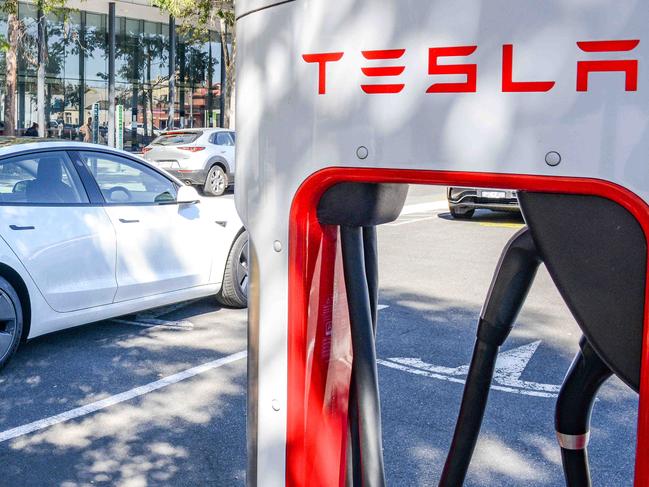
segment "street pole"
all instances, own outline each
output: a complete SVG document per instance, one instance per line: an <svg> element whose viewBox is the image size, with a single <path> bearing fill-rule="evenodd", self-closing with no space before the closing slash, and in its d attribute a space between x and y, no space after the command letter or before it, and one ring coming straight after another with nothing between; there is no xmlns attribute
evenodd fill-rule
<svg viewBox="0 0 649 487"><path fill-rule="evenodd" d="M92 107L92 144L99 144L99 124L100 106L100 102L95 102Z"/></svg>
<svg viewBox="0 0 649 487"><path fill-rule="evenodd" d="M130 122L131 144L131 152L139 152L139 145L137 129L137 122L139 111L140 84L141 60L140 56L141 50L137 49L134 54L134 60L132 68L132 80L131 113ZM144 32L144 21L139 21L139 32Z"/></svg>
<svg viewBox="0 0 649 487"><path fill-rule="evenodd" d="M116 146L115 102L115 66L116 44L116 28L115 24L116 20L115 2L110 2L109 5L108 31L109 37L108 41L109 47L108 72L108 144L111 148Z"/></svg>
<svg viewBox="0 0 649 487"><path fill-rule="evenodd" d="M222 41L221 46L221 55L220 70L221 84L220 103L219 126L224 128L225 114L225 102L226 74L226 68L225 64L227 44L227 23L222 23L225 27L225 35L221 37L225 40L225 45Z"/></svg>
<svg viewBox="0 0 649 487"><path fill-rule="evenodd" d="M207 83L208 87L207 94L207 108L205 112L204 119L204 127L211 127L215 124L212 118L213 110L213 72L214 66L213 62L212 41L212 31L208 31L208 78Z"/></svg>
<svg viewBox="0 0 649 487"><path fill-rule="evenodd" d="M175 110L175 79L176 57L176 37L175 20L173 16L169 16L169 21L169 98L169 112L167 125L167 129L170 129L174 127Z"/></svg>

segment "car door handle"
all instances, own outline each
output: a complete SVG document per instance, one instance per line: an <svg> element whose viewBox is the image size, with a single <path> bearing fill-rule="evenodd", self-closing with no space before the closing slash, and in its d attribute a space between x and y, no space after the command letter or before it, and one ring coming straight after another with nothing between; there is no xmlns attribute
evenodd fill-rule
<svg viewBox="0 0 649 487"><path fill-rule="evenodd" d="M137 219L125 219L121 218L118 220L122 223L137 223L140 221Z"/></svg>
<svg viewBox="0 0 649 487"><path fill-rule="evenodd" d="M13 230L33 230L36 228L33 226L24 226L14 225L10 225L10 228Z"/></svg>

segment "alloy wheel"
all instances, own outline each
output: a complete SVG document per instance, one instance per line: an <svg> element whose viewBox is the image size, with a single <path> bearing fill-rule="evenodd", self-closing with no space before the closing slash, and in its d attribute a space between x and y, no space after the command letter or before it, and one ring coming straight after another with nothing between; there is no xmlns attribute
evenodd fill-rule
<svg viewBox="0 0 649 487"><path fill-rule="evenodd" d="M210 176L210 180L209 182L212 192L216 194L220 194L225 191L225 176L222 170L216 170L211 172Z"/></svg>
<svg viewBox="0 0 649 487"><path fill-rule="evenodd" d="M247 296L248 280L249 276L248 253L249 243L247 239L246 242L242 247L237 258L236 263L236 274L237 284L240 290L243 294Z"/></svg>
<svg viewBox="0 0 649 487"><path fill-rule="evenodd" d="M17 314L13 303L7 294L0 290L0 362L10 353L15 341L17 330Z"/></svg>

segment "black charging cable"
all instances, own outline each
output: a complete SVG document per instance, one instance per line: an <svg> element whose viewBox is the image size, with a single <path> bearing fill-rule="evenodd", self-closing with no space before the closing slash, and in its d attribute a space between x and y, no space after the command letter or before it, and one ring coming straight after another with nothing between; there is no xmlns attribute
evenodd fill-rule
<svg viewBox="0 0 649 487"><path fill-rule="evenodd" d="M370 228L341 226L340 230L344 272L351 327L353 357L350 402L350 415L351 459L353 471L350 475L348 467L348 482L352 481L354 486L362 486L381 487L385 485L382 440L382 434L375 340L377 300L378 296L376 250L376 229Z"/></svg>
<svg viewBox="0 0 649 487"><path fill-rule="evenodd" d="M352 365L352 373L349 397L349 424L347 454L346 487L358 487L363 485L360 438L358 420L359 416L357 396L357 378ZM365 272L369 301L373 335L376 339L378 315L378 266L377 233L376 226L367 226L362 229Z"/></svg>
<svg viewBox="0 0 649 487"><path fill-rule="evenodd" d="M566 483L567 487L591 487L591 481L587 450L590 434L590 422L593 405L598 391L602 384L611 376L612 372L595 351L584 336L580 341L580 350L575 357L564 380L557 400L555 412L555 426L560 447Z"/></svg>
<svg viewBox="0 0 649 487"><path fill-rule="evenodd" d="M379 392L375 342L378 305L378 267L376 226L396 220L401 212L408 192L408 186L403 184L342 182L331 187L323 195L318 205L318 219L321 225L334 225L340 227L340 233L345 283L350 321L353 355L348 411L349 416L348 427L346 485L350 487L381 487L385 486Z"/></svg>
<svg viewBox="0 0 649 487"><path fill-rule="evenodd" d="M525 227L513 236L501 255L488 295L479 320L475 345L452 442L444 467L439 485L443 487L457 487L463 484L480 431L499 348L508 336L530 288L541 260L529 230Z"/></svg>

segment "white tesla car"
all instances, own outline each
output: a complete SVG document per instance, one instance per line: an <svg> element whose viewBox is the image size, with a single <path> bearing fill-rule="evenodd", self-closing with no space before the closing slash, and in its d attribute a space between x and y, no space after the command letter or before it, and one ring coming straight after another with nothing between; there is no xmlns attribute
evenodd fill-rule
<svg viewBox="0 0 649 487"><path fill-rule="evenodd" d="M247 301L247 235L230 198L202 201L194 189L137 157L101 146L71 142L24 143L25 139L0 138L0 368L10 359L22 340L62 329L199 297L214 295L224 305L245 308Z"/></svg>

